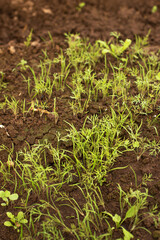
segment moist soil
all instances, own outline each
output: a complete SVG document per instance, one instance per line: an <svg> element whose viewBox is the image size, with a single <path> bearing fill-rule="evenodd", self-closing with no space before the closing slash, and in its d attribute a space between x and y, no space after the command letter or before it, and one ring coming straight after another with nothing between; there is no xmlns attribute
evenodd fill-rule
<svg viewBox="0 0 160 240"><path fill-rule="evenodd" d="M149 41L151 48L157 50L160 46L160 10L152 15L151 10L154 5L160 7L160 1L152 0L148 1L144 0L111 0L85 0L86 5L80 12L76 9L80 1L76 0L38 0L40 1L10 0L6 1L0 0L0 70L5 73L4 81L8 84L6 89L1 89L0 101L4 101L4 95L14 96L18 100L29 99L26 85L24 82L20 71L12 71L19 62L24 59L33 67L40 63L40 56L43 56L42 50L47 49L48 56L52 58L63 49L65 49L67 45L64 34L69 33L75 34L79 33L82 38L88 38L92 44L99 39L106 41L110 40L110 32L116 31L120 33L123 40L129 38L135 42L135 34L144 37L151 30ZM70 98L70 93L66 91L65 92L55 91L52 96L57 98L56 107L59 116L58 121L49 117L45 114L41 115L39 112L31 113L24 117L20 111L15 118L15 116L11 110L0 110L0 124L6 127L0 129L0 143L10 148L14 146L13 160L15 157L15 152L21 150L26 146L26 142L31 146L41 140L46 139L52 143L55 148L57 146L56 131L60 132L62 136L66 134L67 122L74 125L77 129L81 128L87 115L97 114L101 118L105 113L105 109L110 105L101 99L96 102L91 103L87 113L81 114L74 116L72 111L67 102ZM131 166L134 170L137 176L138 185L141 183L144 174L152 174L152 180L148 185L149 192L153 197L148 200L148 210L155 202L160 208L160 179L159 156L153 157L148 154L144 154L138 162L135 153L129 153L122 157L119 157L114 166L116 168L127 166ZM112 209L112 213L119 213L119 195L117 191L117 183L121 185L122 189L126 191L135 184L134 174L130 167L123 169L110 172L106 177L106 181L101 188L106 205L108 210ZM0 207L0 240L13 240L18 239L17 233L9 228L5 227L2 223L6 220L6 211L14 211L10 205L6 208ZM153 220L146 219L142 226L148 229L152 235L141 229L134 230L134 239L149 240L154 239L153 234L156 229ZM63 186L63 191L69 192L71 197L74 197L81 206L83 203L79 190L67 186ZM29 34L33 28L32 43L29 49L25 47L24 42ZM142 126L143 136L153 136L155 139L155 131ZM0 160L6 164L7 159L7 155L5 151L1 151ZM36 200L34 193L28 203L35 204ZM7 184L7 190L13 191L14 189L12 185ZM114 240L121 237L120 232L115 233ZM75 239L68 234L64 234L65 239ZM73 147L66 144L65 148L69 150ZM65 223L70 225L71 220L67 219ZM52 43L48 33L54 38ZM159 125L157 122L157 128L160 135ZM49 104L53 105L53 97ZM62 211L67 212L66 206ZM136 121L141 122L142 117ZM0 179L0 183L4 181ZM106 230L102 229L102 233Z"/></svg>

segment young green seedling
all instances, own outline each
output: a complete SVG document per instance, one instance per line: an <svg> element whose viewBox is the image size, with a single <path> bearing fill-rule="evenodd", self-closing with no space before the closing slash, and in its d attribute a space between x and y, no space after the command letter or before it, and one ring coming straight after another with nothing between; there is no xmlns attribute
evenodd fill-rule
<svg viewBox="0 0 160 240"><path fill-rule="evenodd" d="M155 4L152 8L151 13L152 11L152 14L156 13L158 9L156 5Z"/></svg>
<svg viewBox="0 0 160 240"><path fill-rule="evenodd" d="M10 191L6 190L7 191L2 191L1 189L0 194L0 199L1 197L4 202L0 204L2 205L0 206L8 206L9 202L10 201L14 201L18 199L18 194L14 193L15 194L11 194Z"/></svg>
<svg viewBox="0 0 160 240"><path fill-rule="evenodd" d="M132 41L129 39L124 40L126 41L121 41L121 45L115 44L108 44L104 41L98 40L97 43L99 43L101 48L102 48L102 54L106 54L108 53L112 55L116 58L118 59L122 54L124 51L128 49L131 44Z"/></svg>
<svg viewBox="0 0 160 240"><path fill-rule="evenodd" d="M31 30L26 40L27 41L24 41L25 46L28 47L29 47L31 42L32 38L33 29L31 29Z"/></svg>
<svg viewBox="0 0 160 240"><path fill-rule="evenodd" d="M16 118L19 111L19 107L18 106L19 100L16 100L15 97L10 97L10 101L7 96L3 96L5 97L5 101L7 109L10 109L13 113L15 115L15 119Z"/></svg>
<svg viewBox="0 0 160 240"><path fill-rule="evenodd" d="M17 216L16 216L10 212L8 212L6 213L8 217L10 220L11 221L6 221L5 220L4 225L8 227L12 227L19 232L20 230L19 228L21 227L22 229L22 225L28 223L28 222L27 218L26 220L24 214L21 210L20 212L18 212Z"/></svg>
<svg viewBox="0 0 160 240"><path fill-rule="evenodd" d="M75 8L79 11L81 11L83 7L84 9L85 5L85 2L80 2L77 8Z"/></svg>
<svg viewBox="0 0 160 240"><path fill-rule="evenodd" d="M12 69L13 73L18 67L21 71L26 71L29 66L27 63L27 61L23 59L21 59L20 64L19 62L13 70Z"/></svg>
<svg viewBox="0 0 160 240"><path fill-rule="evenodd" d="M109 213L106 214L110 216L116 225L116 229L121 228L123 232L124 236L124 240L129 240L133 238L134 238L134 236L122 226L121 225L125 219L132 217L134 214L134 209L132 208L128 210L124 219L122 221L121 217L117 214L116 213L113 217L113 215ZM114 228L111 229L114 230Z"/></svg>

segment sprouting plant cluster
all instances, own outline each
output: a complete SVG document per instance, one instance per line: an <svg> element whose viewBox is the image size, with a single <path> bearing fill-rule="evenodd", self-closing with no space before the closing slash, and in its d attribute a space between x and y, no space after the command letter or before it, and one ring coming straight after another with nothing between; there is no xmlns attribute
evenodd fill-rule
<svg viewBox="0 0 160 240"><path fill-rule="evenodd" d="M149 199L153 197L149 194L147 185L152 179L150 174L145 174L138 186L136 174L131 167L135 182L126 192L117 182L116 193L119 199L118 212L113 214L112 209L108 210L107 201L104 197L103 189L104 185L110 186L106 179L110 171L119 175L120 168L114 168L114 164L127 153L132 153L136 162L140 161L144 153L156 157L160 151L159 131L156 124L159 116L160 76L160 67L159 52L155 53L147 51L149 33L143 39L137 36L134 43L130 39L122 40L119 33L112 32L110 42L99 40L92 44L86 39L82 39L79 34L65 34L68 46L66 50L62 50L51 60L46 50L42 51L43 55L38 66L34 69L24 58L14 67L13 72L20 72L26 88L27 99L17 99L4 93L4 99L0 104L0 111L8 111L16 117L22 114L24 118L37 112L39 117L48 116L57 124L59 117L57 105L57 99L55 93L62 93L69 92L70 99L66 103L66 108L71 109L74 116L88 114L80 130L74 125L68 122L65 137L58 132L56 136L57 142L57 148L50 142L46 140L25 147L17 152L13 146L9 148L3 144L0 147L0 152L5 151L8 157L5 162L0 159L0 174L3 181L0 196L1 207L6 208L6 215L9 219L3 224L17 231L21 239L40 239L53 240L65 239L65 234L69 234L70 238L80 240L86 239L90 240L114 240L115 232L119 232L120 239L125 240L133 239L137 229L143 229L151 234L147 228L143 227L143 223L146 218L152 218L156 228L160 223L160 217L157 204L148 209ZM148 129L154 129L156 138L144 136L143 131L144 123ZM75 197L62 190L64 185L74 189L79 197ZM98 114L91 114L89 110L92 104L99 105ZM4 80L4 73L1 71L0 90L8 87ZM29 47L32 39L32 30L25 43L26 47ZM32 206L30 203L30 198L34 195L37 200ZM13 186L14 194L7 190L7 186ZM13 205L14 212L7 211L7 207ZM60 146L67 146L67 142L71 148L65 148ZM83 8L84 4L79 6L78 11ZM79 203L79 199L83 200L83 205ZM146 123L142 122L145 115Z"/></svg>

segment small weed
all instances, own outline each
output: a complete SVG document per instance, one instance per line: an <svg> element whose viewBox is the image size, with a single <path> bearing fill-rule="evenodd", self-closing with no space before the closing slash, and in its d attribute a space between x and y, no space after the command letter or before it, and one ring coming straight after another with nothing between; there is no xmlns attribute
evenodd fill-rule
<svg viewBox="0 0 160 240"><path fill-rule="evenodd" d="M108 44L104 41L98 40L97 42L100 46L102 50L102 54L106 54L108 53L112 55L116 58L118 59L122 54L124 51L128 49L131 44L132 41L129 39L124 40L126 41L120 41L121 45L117 44L119 45L115 44Z"/></svg>
<svg viewBox="0 0 160 240"><path fill-rule="evenodd" d="M152 11L152 14L156 13L158 9L156 5L155 4L152 8L151 13Z"/></svg>
<svg viewBox="0 0 160 240"><path fill-rule="evenodd" d="M26 40L27 41L24 41L25 46L28 47L29 47L31 42L32 38L33 29L31 29L31 30Z"/></svg>
<svg viewBox="0 0 160 240"><path fill-rule="evenodd" d="M29 222L28 221L25 217L24 213L21 211L19 212L18 212L17 216L16 216L10 212L8 212L6 213L8 218L11 220L7 221L6 222L5 220L4 225L8 227L12 227L16 230L18 231L16 232L20 232L20 227L21 229L21 236L23 232L23 225L24 225Z"/></svg>
<svg viewBox="0 0 160 240"><path fill-rule="evenodd" d="M154 208L150 213L142 213L142 209L144 212L147 207L148 203L148 198L151 197L148 193L148 188L142 189L141 186L144 182L150 181L150 176L144 176L142 182L143 183L138 186L137 185L137 179L134 171L133 170L135 177L136 185L137 189L133 191L132 187L128 192L123 191L120 185L118 184L119 193L120 199L120 205L121 215L115 214L114 216L110 213L105 211L104 214L110 216L115 224L115 228L112 228L112 230L121 228L123 232L125 240L134 238L133 234L132 233L135 229L140 228L150 233L147 228L145 228L138 225L146 219L142 217L145 215L149 215L155 212ZM128 230L123 226L127 219L128 222L128 220L130 221L129 225ZM126 211L124 214L124 210ZM127 206L127 211L126 209ZM124 216L123 218L121 217Z"/></svg>
<svg viewBox="0 0 160 240"><path fill-rule="evenodd" d="M82 10L85 6L86 5L85 2L80 2L77 8L75 8L79 11L83 11Z"/></svg>
<svg viewBox="0 0 160 240"><path fill-rule="evenodd" d="M10 201L14 201L18 199L18 194L14 193L15 194L11 194L10 191L6 190L7 191L2 191L1 189L0 194L0 199L1 197L4 202L0 204L2 205L0 206L8 206L9 202Z"/></svg>

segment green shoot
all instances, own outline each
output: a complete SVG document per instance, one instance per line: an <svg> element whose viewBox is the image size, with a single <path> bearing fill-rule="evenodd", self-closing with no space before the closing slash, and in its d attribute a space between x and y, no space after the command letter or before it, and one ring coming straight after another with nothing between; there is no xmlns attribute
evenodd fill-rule
<svg viewBox="0 0 160 240"><path fill-rule="evenodd" d="M32 38L33 29L31 29L31 30L26 40L27 41L24 41L25 46L28 47L29 47L31 42Z"/></svg>
<svg viewBox="0 0 160 240"><path fill-rule="evenodd" d="M23 212L21 211L19 212L18 212L17 216L16 216L10 212L8 212L6 213L9 219L10 219L9 221L5 221L4 224L4 225L8 227L13 227L18 232L20 231L20 227L22 232L23 226L24 224L28 223L28 221L25 217Z"/></svg>
<svg viewBox="0 0 160 240"><path fill-rule="evenodd" d="M81 11L83 7L84 9L85 5L85 2L80 2L77 8L75 8L79 11Z"/></svg>
<svg viewBox="0 0 160 240"><path fill-rule="evenodd" d="M8 206L9 202L10 201L14 201L18 199L18 194L14 193L15 194L11 194L10 191L6 190L7 191L2 191L1 189L0 194L0 199L1 197L4 202L0 204L2 205L0 206Z"/></svg>

